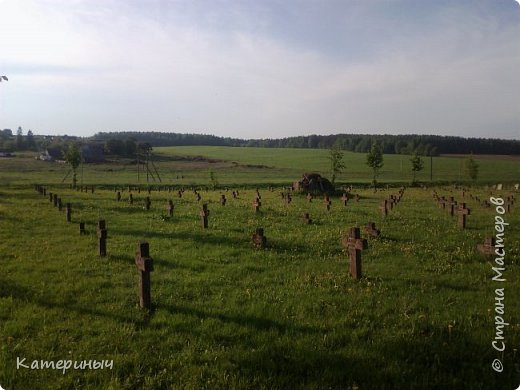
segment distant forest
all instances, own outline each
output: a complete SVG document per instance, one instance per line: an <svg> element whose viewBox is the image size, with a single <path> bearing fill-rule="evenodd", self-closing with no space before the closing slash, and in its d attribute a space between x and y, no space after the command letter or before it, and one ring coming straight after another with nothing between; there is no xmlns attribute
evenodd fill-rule
<svg viewBox="0 0 520 390"><path fill-rule="evenodd" d="M417 153L424 156L444 154L491 154L514 155L520 154L520 141L486 138L467 138L452 136L424 135L371 135L351 134L315 135L292 137L277 139L254 139L246 140L235 138L228 138L211 135L152 132L101 132L94 135L91 140L106 142L112 140L117 140L121 141L132 140L137 142L148 143L153 146L179 146L198 145L277 148L307 148L328 149L335 146L348 151L367 153L375 142L381 145L385 154L410 154Z"/></svg>

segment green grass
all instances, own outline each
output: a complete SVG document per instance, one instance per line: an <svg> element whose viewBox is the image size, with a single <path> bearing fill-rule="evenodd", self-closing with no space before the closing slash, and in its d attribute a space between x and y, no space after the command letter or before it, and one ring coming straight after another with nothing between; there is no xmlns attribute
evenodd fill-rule
<svg viewBox="0 0 520 390"><path fill-rule="evenodd" d="M221 191L200 192L210 211L209 229L203 231L198 220L199 204L188 190L180 200L174 193L152 191L152 210L141 208L145 193L134 193L135 204L115 201L115 192L101 189L87 194L52 185L47 189L73 204L73 223L65 223L65 216L29 185L9 185L0 190L1 271L0 276L0 384L6 389L99 389L302 388L317 389L469 388L474 389L513 388L520 383L519 346L520 336L518 261L520 254L520 219L517 205L506 218L510 224L506 231L506 283L492 282L492 263L476 251L475 246L493 232L494 211L467 199L472 212L464 231L432 201L431 190L408 189L399 205L384 219L376 207L392 191L353 190L363 198L344 207L336 197L328 213L319 198L310 203L302 196L295 196L292 205L283 204L279 192L262 189L262 211L257 216L252 210L253 190L242 189L236 201L227 192L228 204L223 208L218 202ZM374 220L384 236L379 240L369 239L369 249L362 253L364 278L355 282L348 273L348 260L340 241L351 226L362 226ZM141 238L149 241L155 269L152 275L153 312L149 314L137 307L137 272L132 254ZM70 370L64 374L55 370L16 370L16 357L32 359L114 360L113 370ZM494 332L494 288L505 287L506 350L502 356L491 348ZM95 223L105 217L108 229L108 258L97 257ZM48 176L25 164L18 174L21 181L53 182L59 175ZM257 226L264 227L268 241L267 249L253 249L251 236ZM497 375L490 367L494 358L503 360L505 371ZM461 198L460 192L450 187L436 189L440 194ZM165 217L167 198L176 204L173 218ZM304 226L300 215L307 210L316 223ZM79 236L78 221L86 221L89 235ZM114 173L114 182L125 182L127 171ZM483 189L473 192L485 198ZM273 156L277 166L284 164ZM109 176L99 176L100 183Z"/></svg>

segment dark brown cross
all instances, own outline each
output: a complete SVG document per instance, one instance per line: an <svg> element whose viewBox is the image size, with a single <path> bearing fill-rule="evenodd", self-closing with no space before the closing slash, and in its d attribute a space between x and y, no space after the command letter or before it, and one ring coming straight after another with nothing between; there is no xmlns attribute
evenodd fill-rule
<svg viewBox="0 0 520 390"><path fill-rule="evenodd" d="M459 216L458 223L459 223L459 227L463 229L466 227L466 216L469 215L470 215L471 210L467 208L466 207L466 203L461 203L459 206L457 211Z"/></svg>
<svg viewBox="0 0 520 390"><path fill-rule="evenodd" d="M304 220L306 224L312 224L312 219L310 217L309 213L304 213L303 216Z"/></svg>
<svg viewBox="0 0 520 390"><path fill-rule="evenodd" d="M71 214L72 210L71 207L71 203L66 203L66 220L67 222L71 222Z"/></svg>
<svg viewBox="0 0 520 390"><path fill-rule="evenodd" d="M348 194L347 193L343 193L341 200L343 201L344 206L348 206L347 205L349 198Z"/></svg>
<svg viewBox="0 0 520 390"><path fill-rule="evenodd" d="M173 201L170 199L168 202L167 210L169 218L170 217L174 216L173 215L174 207Z"/></svg>
<svg viewBox="0 0 520 390"><path fill-rule="evenodd" d="M106 256L106 242L107 236L106 221L104 220L99 220L98 223L97 227L98 247L98 254L101 258Z"/></svg>
<svg viewBox="0 0 520 390"><path fill-rule="evenodd" d="M285 200L285 194L286 193L282 192L279 194L281 195L281 199L284 200Z"/></svg>
<svg viewBox="0 0 520 390"><path fill-rule="evenodd" d="M85 222L79 222L79 229L80 235L85 235L86 233L85 226Z"/></svg>
<svg viewBox="0 0 520 390"><path fill-rule="evenodd" d="M260 211L261 203L260 199L257 197L256 196L254 201L253 202L253 206L256 214L257 213Z"/></svg>
<svg viewBox="0 0 520 390"><path fill-rule="evenodd" d="M331 203L330 199L328 195L325 195L324 198L323 202L326 207L327 211L330 211Z"/></svg>
<svg viewBox="0 0 520 390"><path fill-rule="evenodd" d="M479 244L477 245L477 249L482 253L486 255L495 255L495 250L496 242L494 237L489 237L485 238L484 244Z"/></svg>
<svg viewBox="0 0 520 390"><path fill-rule="evenodd" d="M285 200L287 204L290 204L292 201L292 197L290 193L289 192L286 196L286 199Z"/></svg>
<svg viewBox="0 0 520 390"><path fill-rule="evenodd" d="M235 200L237 197L237 193L234 191L232 191L232 195Z"/></svg>
<svg viewBox="0 0 520 390"><path fill-rule="evenodd" d="M388 214L388 200L384 199L386 200L383 200L379 207L379 208L381 211L382 215L386 217Z"/></svg>
<svg viewBox="0 0 520 390"><path fill-rule="evenodd" d="M445 201L445 203L448 207L448 211L450 216L454 216L455 211L455 207L457 204L457 203L454 199L454 197L449 197L448 201Z"/></svg>
<svg viewBox="0 0 520 390"><path fill-rule="evenodd" d="M208 221L209 211L207 208L207 204L203 204L200 210L199 215L201 219L201 224L204 229L208 228Z"/></svg>
<svg viewBox="0 0 520 390"><path fill-rule="evenodd" d="M182 191L178 190L177 193L178 197L181 198L182 198Z"/></svg>
<svg viewBox="0 0 520 390"><path fill-rule="evenodd" d="M225 206L227 201L225 194L223 194L221 195L220 204L223 206Z"/></svg>
<svg viewBox="0 0 520 390"><path fill-rule="evenodd" d="M151 309L151 287L150 272L154 271L153 264L153 260L149 254L149 246L148 242L144 241L139 241L135 254L135 263L140 274L139 290L140 308Z"/></svg>
<svg viewBox="0 0 520 390"><path fill-rule="evenodd" d="M262 228L257 228L255 234L253 234L252 238L253 244L254 242L255 247L260 248L264 248L266 245L266 238L264 235L264 229Z"/></svg>
<svg viewBox="0 0 520 390"><path fill-rule="evenodd" d="M258 189L256 189L256 197L259 199L261 199L261 196Z"/></svg>
<svg viewBox="0 0 520 390"><path fill-rule="evenodd" d="M147 210L150 210L151 202L150 197L146 197L145 200L145 204L144 208Z"/></svg>
<svg viewBox="0 0 520 390"><path fill-rule="evenodd" d="M365 230L364 228L366 234L372 237L377 238L380 236L381 232L381 231L377 229L374 222L370 222L365 226Z"/></svg>
<svg viewBox="0 0 520 390"><path fill-rule="evenodd" d="M62 209L62 204L61 197L59 197L57 198L57 202L58 210L61 211Z"/></svg>
<svg viewBox="0 0 520 390"><path fill-rule="evenodd" d="M361 260L361 251L369 248L366 239L361 239L360 234L360 229L357 227L352 227L350 230L349 235L344 237L342 242L344 247L349 250L350 260L350 270L351 274L354 279L359 279L362 277Z"/></svg>
<svg viewBox="0 0 520 390"><path fill-rule="evenodd" d="M131 205L133 204L133 195L131 192L129 195L128 203Z"/></svg>
<svg viewBox="0 0 520 390"><path fill-rule="evenodd" d="M311 203L313 198L312 194L310 193L308 193L306 197L309 203Z"/></svg>

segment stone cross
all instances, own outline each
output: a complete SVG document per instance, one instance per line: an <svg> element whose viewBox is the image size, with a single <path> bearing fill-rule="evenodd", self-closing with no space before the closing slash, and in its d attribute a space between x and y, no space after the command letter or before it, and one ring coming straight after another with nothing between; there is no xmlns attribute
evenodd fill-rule
<svg viewBox="0 0 520 390"><path fill-rule="evenodd" d="M477 249L482 253L486 255L495 255L495 250L496 242L494 237L486 237L484 243L485 244L481 244L477 245Z"/></svg>
<svg viewBox="0 0 520 390"><path fill-rule="evenodd" d="M153 260L149 254L149 246L148 242L144 241L139 241L135 254L135 263L138 270L140 274L139 293L140 299L140 308L151 309L151 289L150 272L154 271L153 264Z"/></svg>
<svg viewBox="0 0 520 390"><path fill-rule="evenodd" d="M364 228L366 234L372 237L377 238L379 237L381 233L380 230L377 229L374 222L370 222L365 226L365 230Z"/></svg>
<svg viewBox="0 0 520 390"><path fill-rule="evenodd" d="M106 221L104 220L99 220L98 223L97 227L98 247L98 254L101 258L106 256L106 242L107 236Z"/></svg>
<svg viewBox="0 0 520 390"><path fill-rule="evenodd" d="M448 206L448 211L450 216L454 216L455 211L455 207L457 204L457 203L454 199L454 197L449 197L448 201L444 203Z"/></svg>
<svg viewBox="0 0 520 390"><path fill-rule="evenodd" d="M253 203L253 206L256 214L257 213L260 211L261 203L260 199L257 197L255 197L255 199Z"/></svg>
<svg viewBox="0 0 520 390"><path fill-rule="evenodd" d="M304 220L306 224L312 224L312 219L310 217L309 213L304 213L303 216Z"/></svg>
<svg viewBox="0 0 520 390"><path fill-rule="evenodd" d="M306 197L309 203L311 203L313 198L312 194L310 193L308 193Z"/></svg>
<svg viewBox="0 0 520 390"><path fill-rule="evenodd" d="M341 200L343 201L344 206L347 206L347 203L349 199L349 197L347 193L343 193Z"/></svg>
<svg viewBox="0 0 520 390"><path fill-rule="evenodd" d="M266 238L264 235L264 229L262 228L257 228L255 234L253 234L252 238L253 244L254 242L255 247L260 248L264 248L266 245Z"/></svg>
<svg viewBox="0 0 520 390"><path fill-rule="evenodd" d="M461 203L459 206L457 211L459 216L458 223L459 223L459 227L463 229L466 227L466 215L470 215L471 210L467 208L466 207L466 203Z"/></svg>
<svg viewBox="0 0 520 390"><path fill-rule="evenodd" d="M71 222L71 203L66 203L66 220L67 222Z"/></svg>
<svg viewBox="0 0 520 390"><path fill-rule="evenodd" d="M369 248L366 239L361 239L360 234L360 229L356 227L352 227L350 230L349 235L344 237L342 242L344 247L349 250L350 260L350 270L351 274L354 279L359 279L362 277L361 260L361 251Z"/></svg>
<svg viewBox="0 0 520 390"><path fill-rule="evenodd" d="M388 214L388 200L384 199L386 200L383 200L379 207L379 208L381 211L382 215L386 217Z"/></svg>
<svg viewBox="0 0 520 390"><path fill-rule="evenodd" d="M173 201L170 199L168 202L167 210L169 218L170 217L174 216L173 215L174 207Z"/></svg>
<svg viewBox="0 0 520 390"><path fill-rule="evenodd" d="M225 194L221 194L220 204L223 206L225 206L227 201Z"/></svg>
<svg viewBox="0 0 520 390"><path fill-rule="evenodd" d="M200 210L199 215L201 219L201 224L204 229L208 228L208 221L209 211L207 208L207 204L203 204Z"/></svg>
<svg viewBox="0 0 520 390"><path fill-rule="evenodd" d="M146 197L145 200L145 204L144 208L147 210L150 210L151 202L150 197Z"/></svg>
<svg viewBox="0 0 520 390"><path fill-rule="evenodd" d="M323 202L326 207L327 211L330 211L331 203L330 199L328 195L325 195L324 198Z"/></svg>

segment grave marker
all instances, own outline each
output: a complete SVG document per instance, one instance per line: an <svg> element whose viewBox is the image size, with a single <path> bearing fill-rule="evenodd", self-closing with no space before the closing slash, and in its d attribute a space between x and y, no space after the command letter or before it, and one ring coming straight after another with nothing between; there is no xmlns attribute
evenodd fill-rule
<svg viewBox="0 0 520 390"><path fill-rule="evenodd" d="M174 206L173 202L174 201L170 200L169 199L167 208L168 216L171 217L173 216Z"/></svg>
<svg viewBox="0 0 520 390"><path fill-rule="evenodd" d="M264 229L262 228L257 228L255 233L253 234L252 239L253 242L256 248L264 248L266 245L266 238L264 234Z"/></svg>
<svg viewBox="0 0 520 390"><path fill-rule="evenodd" d="M312 219L310 217L309 213L304 213L303 216L305 223L306 224L312 224Z"/></svg>
<svg viewBox="0 0 520 390"><path fill-rule="evenodd" d="M67 222L71 222L71 203L67 203L66 206L66 220Z"/></svg>
<svg viewBox="0 0 520 390"><path fill-rule="evenodd" d="M144 241L139 241L135 255L135 263L137 268L140 273L139 292L140 304L140 308L151 309L151 287L150 272L154 271L153 264L153 260L149 254L149 246L148 242Z"/></svg>
<svg viewBox="0 0 520 390"><path fill-rule="evenodd" d="M374 222L369 222L365 227L365 233L369 236L376 238L378 238L379 237L381 233L380 230L377 229Z"/></svg>
<svg viewBox="0 0 520 390"><path fill-rule="evenodd" d="M306 198L310 204L312 201L313 197L311 193L308 193L306 197Z"/></svg>
<svg viewBox="0 0 520 390"><path fill-rule="evenodd" d="M150 210L151 204L151 202L150 197L146 197L145 200L145 204L144 206L145 210Z"/></svg>
<svg viewBox="0 0 520 390"><path fill-rule="evenodd" d="M459 216L458 223L459 223L459 227L463 229L466 227L466 216L469 215L471 210L467 208L466 207L466 203L461 203L459 206L457 211Z"/></svg>
<svg viewBox="0 0 520 390"><path fill-rule="evenodd" d="M85 222L79 222L79 231L80 235L85 235L86 233L85 226Z"/></svg>
<svg viewBox="0 0 520 390"><path fill-rule="evenodd" d="M204 229L208 228L208 221L209 211L207 208L207 204L203 204L200 210L199 215L201 219L201 224Z"/></svg>
<svg viewBox="0 0 520 390"><path fill-rule="evenodd" d="M384 199L386 200L383 200L379 207L383 216L386 217L388 214L388 200Z"/></svg>
<svg viewBox="0 0 520 390"><path fill-rule="evenodd" d="M341 199L345 207L346 205L347 207L347 205L349 198L348 194L347 193L343 193L343 194Z"/></svg>
<svg viewBox="0 0 520 390"><path fill-rule="evenodd" d="M106 242L107 236L106 221L104 220L99 220L98 223L97 227L98 247L98 254L101 258L106 256Z"/></svg>
<svg viewBox="0 0 520 390"><path fill-rule="evenodd" d="M325 195L324 198L323 202L326 207L327 211L330 211L331 203L330 199L328 195Z"/></svg>
<svg viewBox="0 0 520 390"><path fill-rule="evenodd" d="M257 213L260 211L261 203L260 199L257 197L256 196L253 202L253 206L256 214Z"/></svg>
<svg viewBox="0 0 520 390"><path fill-rule="evenodd" d="M496 241L494 237L486 237L484 243L485 244L479 244L478 243L477 248L482 254L487 255L495 255L495 251Z"/></svg>
<svg viewBox="0 0 520 390"><path fill-rule="evenodd" d="M128 203L131 205L133 205L133 195L131 192L129 195Z"/></svg>
<svg viewBox="0 0 520 390"><path fill-rule="evenodd" d="M223 206L225 206L227 201L225 194L221 194L220 204Z"/></svg>
<svg viewBox="0 0 520 390"><path fill-rule="evenodd" d="M361 251L369 248L366 239L361 239L360 234L360 229L357 227L352 227L350 230L349 235L343 238L343 246L349 251L350 259L350 270L351 274L354 279L359 279L362 277L361 258Z"/></svg>

